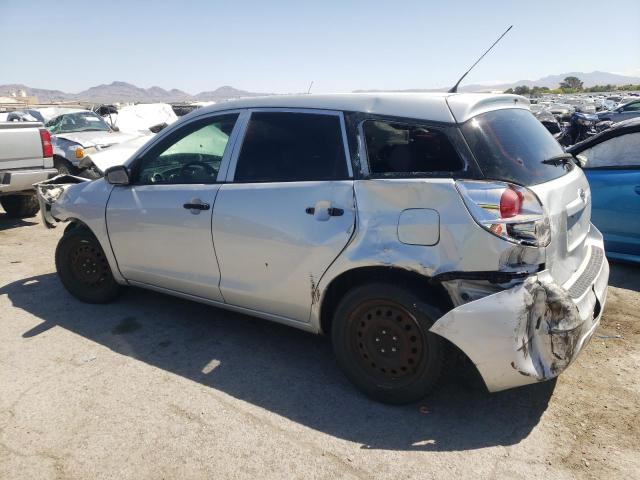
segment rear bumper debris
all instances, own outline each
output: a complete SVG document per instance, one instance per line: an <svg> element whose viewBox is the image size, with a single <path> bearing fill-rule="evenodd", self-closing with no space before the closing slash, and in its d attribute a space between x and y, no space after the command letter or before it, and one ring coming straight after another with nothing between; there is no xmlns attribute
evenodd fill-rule
<svg viewBox="0 0 640 480"><path fill-rule="evenodd" d="M588 343L599 323L606 300L609 266L603 253L601 241L590 245L589 260L578 277L570 286L556 284L548 269L533 275L514 287L459 306L443 316L432 326L431 331L444 337L461 349L476 366L489 391L498 391L554 378L566 369Z"/></svg>
<svg viewBox="0 0 640 480"><path fill-rule="evenodd" d="M58 173L56 169L46 169L23 170L0 172L0 193L8 193L28 191L33 191L33 184L37 182L41 182L54 177Z"/></svg>

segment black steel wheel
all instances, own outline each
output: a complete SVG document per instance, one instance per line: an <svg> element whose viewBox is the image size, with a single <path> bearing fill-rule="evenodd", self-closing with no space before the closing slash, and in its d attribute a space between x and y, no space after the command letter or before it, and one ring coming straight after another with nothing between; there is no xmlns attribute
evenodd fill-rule
<svg viewBox="0 0 640 480"><path fill-rule="evenodd" d="M103 253L101 247L95 243L87 240L76 242L69 252L69 260L71 265L71 269L77 281L82 284L89 287L98 286L102 283L108 280L111 275L107 260Z"/></svg>
<svg viewBox="0 0 640 480"><path fill-rule="evenodd" d="M78 227L65 233L59 242L56 251L56 266L58 274L65 288L73 295L80 300L89 303L105 303L110 301L118 295L120 287L113 277L109 264L97 239L87 228Z"/></svg>
<svg viewBox="0 0 640 480"><path fill-rule="evenodd" d="M338 362L345 373L360 389L373 398L386 403L401 404L414 402L428 394L435 386L441 375L444 362L444 341L438 336L429 332L429 328L442 313L410 289L387 284L376 283L358 287L348 292L338 306L332 326L332 341Z"/></svg>
<svg viewBox="0 0 640 480"><path fill-rule="evenodd" d="M416 318L400 304L394 302L381 300L366 301L352 312L349 321L351 328L350 337L352 341L351 347L363 370L368 371L373 378L377 378L379 382L401 382L408 381L418 373L417 369L421 365L426 346L422 332Z"/></svg>

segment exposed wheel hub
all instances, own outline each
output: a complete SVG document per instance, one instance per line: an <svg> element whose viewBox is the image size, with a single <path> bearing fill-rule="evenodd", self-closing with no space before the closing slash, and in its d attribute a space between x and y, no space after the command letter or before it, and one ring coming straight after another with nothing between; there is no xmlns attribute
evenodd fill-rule
<svg viewBox="0 0 640 480"><path fill-rule="evenodd" d="M83 243L75 248L71 253L71 265L73 273L80 282L86 285L96 285L104 281L108 272L108 267L106 259L98 247L87 243Z"/></svg>
<svg viewBox="0 0 640 480"><path fill-rule="evenodd" d="M424 354L425 346L423 337L414 316L403 307L389 302L372 301L362 305L351 314L351 323L352 347L361 366L371 375L380 379L389 380L409 377L415 374Z"/></svg>

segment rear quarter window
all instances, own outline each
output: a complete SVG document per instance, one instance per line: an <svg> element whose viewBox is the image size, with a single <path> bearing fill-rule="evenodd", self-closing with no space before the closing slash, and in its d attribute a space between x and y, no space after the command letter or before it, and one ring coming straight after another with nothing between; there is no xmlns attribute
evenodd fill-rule
<svg viewBox="0 0 640 480"><path fill-rule="evenodd" d="M399 122L376 120L365 120L362 125L365 141L370 173L375 176L379 175L398 174L415 175L454 172L463 169L464 165L450 141L443 132L424 125L412 125Z"/></svg>
<svg viewBox="0 0 640 480"><path fill-rule="evenodd" d="M474 117L461 125L461 130L485 178L505 181L527 186L547 182L562 176L574 166L570 163L552 162L545 163L545 161L563 154L564 150L548 131L529 111L521 109L505 109L488 112Z"/></svg>

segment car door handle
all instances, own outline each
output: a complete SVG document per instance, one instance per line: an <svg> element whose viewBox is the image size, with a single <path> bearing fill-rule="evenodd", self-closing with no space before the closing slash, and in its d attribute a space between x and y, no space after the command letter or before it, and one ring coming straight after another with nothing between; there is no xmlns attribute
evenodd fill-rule
<svg viewBox="0 0 640 480"><path fill-rule="evenodd" d="M635 193L640 195L640 185L636 185L634 189Z"/></svg>
<svg viewBox="0 0 640 480"><path fill-rule="evenodd" d="M185 203L184 205L183 203L183 208L191 210L209 210L211 206L207 203Z"/></svg>
<svg viewBox="0 0 640 480"><path fill-rule="evenodd" d="M331 207L327 209L327 212L329 216L341 216L344 214L344 210L339 208ZM315 208L313 207L307 207L305 210L306 213L310 215L314 215L315 213Z"/></svg>

